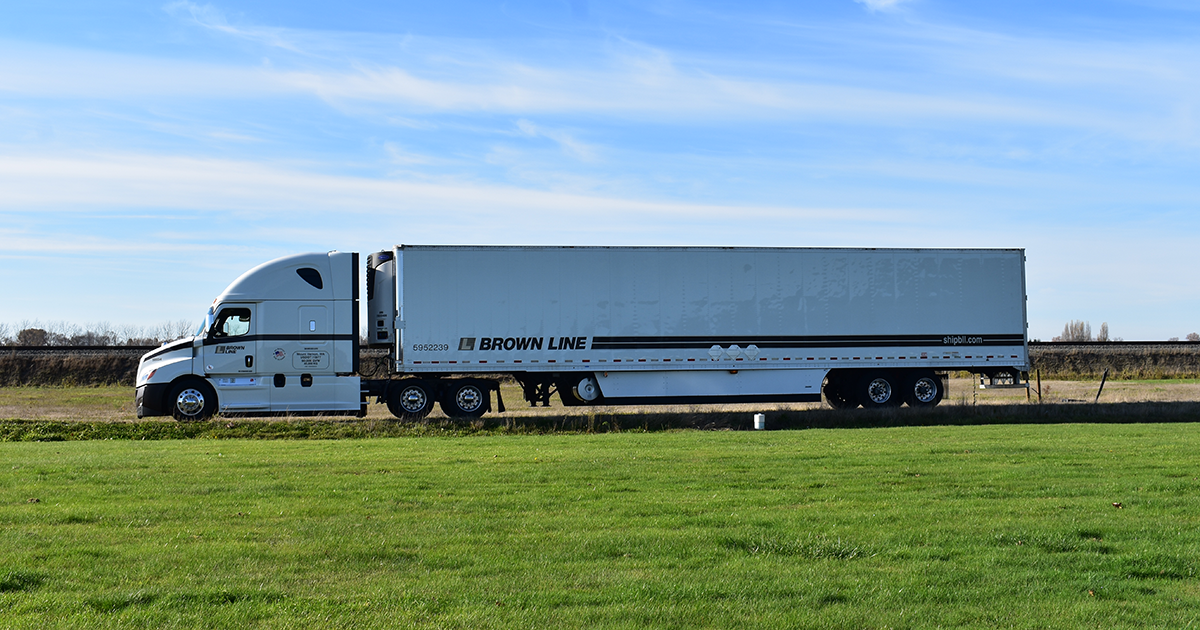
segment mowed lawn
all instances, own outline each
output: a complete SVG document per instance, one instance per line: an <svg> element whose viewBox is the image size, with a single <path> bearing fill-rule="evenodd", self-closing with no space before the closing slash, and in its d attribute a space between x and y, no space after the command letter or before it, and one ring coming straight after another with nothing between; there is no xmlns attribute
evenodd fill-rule
<svg viewBox="0 0 1200 630"><path fill-rule="evenodd" d="M1192 424L949 427L748 432L686 432L314 441L193 440L144 442L0 443L0 627L419 627L458 628L638 627L669 628L1196 627L1200 608L1200 426Z"/></svg>

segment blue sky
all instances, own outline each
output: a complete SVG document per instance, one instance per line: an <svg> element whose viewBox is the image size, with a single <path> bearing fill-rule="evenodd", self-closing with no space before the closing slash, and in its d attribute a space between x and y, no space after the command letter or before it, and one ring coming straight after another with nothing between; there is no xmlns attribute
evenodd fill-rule
<svg viewBox="0 0 1200 630"><path fill-rule="evenodd" d="M1031 338L1050 339L1071 319L1108 323L1112 336L1159 340L1200 330L1200 211L1200 4L1181 0L953 2L946 0L828 0L781 2L526 0L503 2L35 2L8 0L0 33L0 321L147 324L199 317L228 281L259 262L299 251L375 251L400 243L975 247L1026 248Z"/></svg>

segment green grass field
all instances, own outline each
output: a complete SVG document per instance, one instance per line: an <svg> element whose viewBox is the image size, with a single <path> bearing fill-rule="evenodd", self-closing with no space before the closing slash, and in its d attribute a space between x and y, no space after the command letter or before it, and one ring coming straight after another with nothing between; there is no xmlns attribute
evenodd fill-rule
<svg viewBox="0 0 1200 630"><path fill-rule="evenodd" d="M745 432L678 432L296 441L216 440L25 442L0 444L0 627L94 627L639 627L672 628L1195 627L1200 610L1200 424L1063 424Z"/></svg>

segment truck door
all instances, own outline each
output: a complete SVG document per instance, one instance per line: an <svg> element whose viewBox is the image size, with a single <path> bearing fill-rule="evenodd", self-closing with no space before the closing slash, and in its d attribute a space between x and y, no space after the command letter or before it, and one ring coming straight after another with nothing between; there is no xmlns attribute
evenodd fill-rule
<svg viewBox="0 0 1200 630"><path fill-rule="evenodd" d="M242 411L265 410L269 405L269 393L259 377L256 326L256 304L221 304L204 342L203 363L205 373L216 387L221 411Z"/></svg>
<svg viewBox="0 0 1200 630"><path fill-rule="evenodd" d="M264 347L264 353L273 358L270 369L272 373L271 402L272 410L281 412L296 411L313 411L345 408L344 393L339 390L333 362L333 329L330 303L301 303L294 306L293 315L297 332L275 342L270 348ZM351 399L351 405L358 401L356 396Z"/></svg>

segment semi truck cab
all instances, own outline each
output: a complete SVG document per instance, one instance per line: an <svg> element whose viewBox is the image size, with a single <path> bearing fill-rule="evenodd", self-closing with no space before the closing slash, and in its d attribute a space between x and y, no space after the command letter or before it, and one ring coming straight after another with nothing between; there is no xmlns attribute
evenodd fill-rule
<svg viewBox="0 0 1200 630"><path fill-rule="evenodd" d="M136 397L138 417L170 415L182 420L201 419L217 413L363 412L358 371L359 343L358 254L335 252L320 254L302 254L278 259L253 268L235 280L213 302L195 336L172 342L144 356L139 364Z"/></svg>

